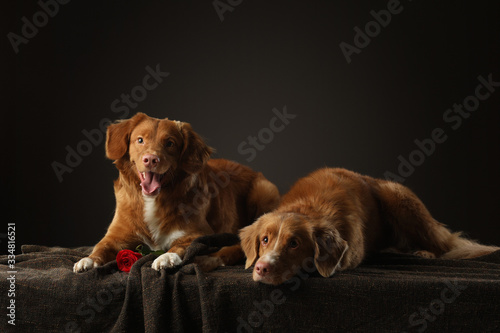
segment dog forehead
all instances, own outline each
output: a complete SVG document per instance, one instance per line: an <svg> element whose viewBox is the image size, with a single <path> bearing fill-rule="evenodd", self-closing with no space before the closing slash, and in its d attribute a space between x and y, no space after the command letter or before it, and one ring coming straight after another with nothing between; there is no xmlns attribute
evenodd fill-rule
<svg viewBox="0 0 500 333"><path fill-rule="evenodd" d="M279 243L287 242L288 238L293 237L293 232L287 223L280 219L274 219L269 223L265 225L263 232L260 236L269 236L269 242L275 244L275 247Z"/></svg>
<svg viewBox="0 0 500 333"><path fill-rule="evenodd" d="M182 139L182 135L180 131L181 122L177 121L173 121L166 118L162 119L148 117L143 120L134 127L131 133L132 138L139 136L151 139L155 139L161 140L166 138L164 137L177 137Z"/></svg>
<svg viewBox="0 0 500 333"><path fill-rule="evenodd" d="M141 121L133 128L132 132L132 136L137 135L143 135L150 134L154 132L157 126L158 121L157 119L149 117Z"/></svg>
<svg viewBox="0 0 500 333"><path fill-rule="evenodd" d="M280 218L276 215L272 213L268 213L266 214L261 216L257 222L255 222L259 227L261 235L262 234L277 234L281 224L281 222Z"/></svg>
<svg viewBox="0 0 500 333"><path fill-rule="evenodd" d="M166 118L165 119L159 120L158 128L160 132L168 132L172 134L175 133L179 133L182 128L182 122L175 120L170 120Z"/></svg>
<svg viewBox="0 0 500 333"><path fill-rule="evenodd" d="M312 224L306 219L299 215L295 214L290 214L283 217L280 222L280 238L286 240L293 238L297 238L304 239L310 238L313 231Z"/></svg>
<svg viewBox="0 0 500 333"><path fill-rule="evenodd" d="M270 223L272 224L266 224L262 229L260 235L261 233L261 237L267 236L273 238L273 236L277 236L279 228L279 226L274 223Z"/></svg>
<svg viewBox="0 0 500 333"><path fill-rule="evenodd" d="M167 118L163 119L151 118L147 118L142 121L136 125L131 134L132 138L140 136L146 138L150 140L163 140L169 137L173 137L182 140L182 134L179 129L178 123L180 122L169 120Z"/></svg>
<svg viewBox="0 0 500 333"><path fill-rule="evenodd" d="M308 238L309 232L307 227L302 225L292 225L285 223L284 222L279 230L277 237L280 242L287 242L292 239L301 239Z"/></svg>
<svg viewBox="0 0 500 333"><path fill-rule="evenodd" d="M299 214L293 213L283 213L285 214L281 214L279 219L280 225L284 225L289 229L291 230L302 229L308 225L309 225L307 218Z"/></svg>

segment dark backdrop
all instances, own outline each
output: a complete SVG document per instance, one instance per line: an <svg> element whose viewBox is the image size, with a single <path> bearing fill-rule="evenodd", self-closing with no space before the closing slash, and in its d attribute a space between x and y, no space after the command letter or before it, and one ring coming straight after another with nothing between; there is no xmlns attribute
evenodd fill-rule
<svg viewBox="0 0 500 333"><path fill-rule="evenodd" d="M218 152L213 156L236 160L264 173L284 193L296 179L321 166L339 166L381 178L389 171L404 178L404 183L417 193L437 219L484 242L500 244L499 196L500 91L494 91L476 106L474 96L479 76L500 82L500 10L495 2L450 1L403 1L394 8L395 1L340 2L336 1L177 1L74 1L47 9L54 15L45 21L39 4L33 1L19 1L5 20L7 28L2 44L7 74L3 76L5 109L3 146L7 148L2 158L4 193L8 193L7 219L2 227L2 251L5 247L6 223L16 223L17 246L27 243L70 247L95 244L103 235L114 214L113 182L118 173L104 154L104 145L98 135L99 123L141 111L153 116L188 121ZM33 14L39 25L37 34L19 45L17 55L7 33L22 35L25 21L33 22ZM435 128L441 128L446 136L423 161L415 140L427 142ZM443 119L448 109L467 100L475 109L459 126L457 118ZM269 127L275 108L282 113L284 108L295 117L279 132L270 135ZM66 165L67 149L75 149L86 155L58 180L53 165ZM152 90L141 88L148 67L170 73ZM266 143L253 159L241 144L260 133ZM399 156L419 164L412 173L398 174ZM359 45L348 63L340 45ZM127 108L120 95L134 93L139 102ZM371 37L355 37L355 26L364 31L367 23ZM394 12L389 23L383 11L389 6ZM370 23L376 15L386 27ZM89 144L84 131L94 134Z"/></svg>

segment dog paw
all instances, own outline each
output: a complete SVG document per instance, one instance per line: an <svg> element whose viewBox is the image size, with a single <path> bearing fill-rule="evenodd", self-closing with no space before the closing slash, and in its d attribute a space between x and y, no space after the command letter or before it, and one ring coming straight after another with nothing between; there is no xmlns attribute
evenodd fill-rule
<svg viewBox="0 0 500 333"><path fill-rule="evenodd" d="M178 254L169 252L161 255L153 261L152 268L158 271L162 269L175 267L181 264L182 260Z"/></svg>
<svg viewBox="0 0 500 333"><path fill-rule="evenodd" d="M436 256L435 254L428 251L422 250L412 253L417 256L419 256L425 258L432 259L436 258Z"/></svg>
<svg viewBox="0 0 500 333"><path fill-rule="evenodd" d="M212 256L197 256L194 261L200 268L203 272L209 272L217 268L217 267L224 266L224 263L220 257Z"/></svg>
<svg viewBox="0 0 500 333"><path fill-rule="evenodd" d="M73 271L76 273L84 272L91 269L99 266L97 262L94 262L94 260L88 257L85 257L74 264Z"/></svg>

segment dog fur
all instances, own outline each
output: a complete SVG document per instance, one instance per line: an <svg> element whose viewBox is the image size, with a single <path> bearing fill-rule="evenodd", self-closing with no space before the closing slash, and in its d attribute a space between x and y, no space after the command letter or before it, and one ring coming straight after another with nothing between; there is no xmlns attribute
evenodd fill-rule
<svg viewBox="0 0 500 333"><path fill-rule="evenodd" d="M74 272L82 272L114 260L121 249L133 249L144 243L154 250L168 251L154 261L152 267L157 270L176 266L181 263L186 248L195 238L215 233L237 233L240 228L251 223L259 216L275 208L280 200L277 188L262 175L245 166L227 160L209 159L212 151L188 123L163 119L152 118L140 112L130 119L116 122L108 127L106 143L106 156L113 160L119 172L119 176L114 185L116 208L114 217L104 237L94 248L91 254L74 265ZM212 269L217 266L232 264L245 257L240 246L236 245L196 260L205 269Z"/></svg>
<svg viewBox="0 0 500 333"><path fill-rule="evenodd" d="M406 187L398 183L364 176L348 170L337 168L322 168L297 181L288 193L284 195L277 209L260 217L256 222L240 231L241 244L247 258L246 269L255 264L253 271L253 280L264 283L277 285L291 278L309 261L313 261L318 272L325 277L331 277L335 272L357 267L368 254L391 248L401 252L410 252L428 258L466 259L484 255L500 249L496 247L482 245L464 238L458 233L451 233L445 226L434 219L419 198Z"/></svg>

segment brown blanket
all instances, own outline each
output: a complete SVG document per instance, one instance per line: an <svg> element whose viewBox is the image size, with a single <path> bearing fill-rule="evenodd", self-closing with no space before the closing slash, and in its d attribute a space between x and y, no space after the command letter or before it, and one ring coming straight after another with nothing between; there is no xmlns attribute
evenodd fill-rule
<svg viewBox="0 0 500 333"><path fill-rule="evenodd" d="M130 273L119 272L115 261L88 272L77 274L72 272L73 263L90 252L91 248L67 249L28 245L22 248L23 254L16 256L15 274L10 274L6 255L0 257L0 291L3 311L12 316L4 316L0 321L0 332L159 332L174 331L239 332L266 331L321 332L327 331L344 332L382 331L387 332L500 332L500 251L474 260L451 260L425 259L409 255L393 254L379 254L355 270L338 273L333 278L323 278L316 274L303 273L288 283L278 287L254 283L250 270L244 270L243 266L223 267L211 273L203 273L191 261L196 254L204 254L222 246L233 244L238 240L234 235L217 235L198 239L189 249L182 268L157 272L150 267L155 255L147 255L135 263ZM15 300L15 327L7 322L13 319L11 300Z"/></svg>

